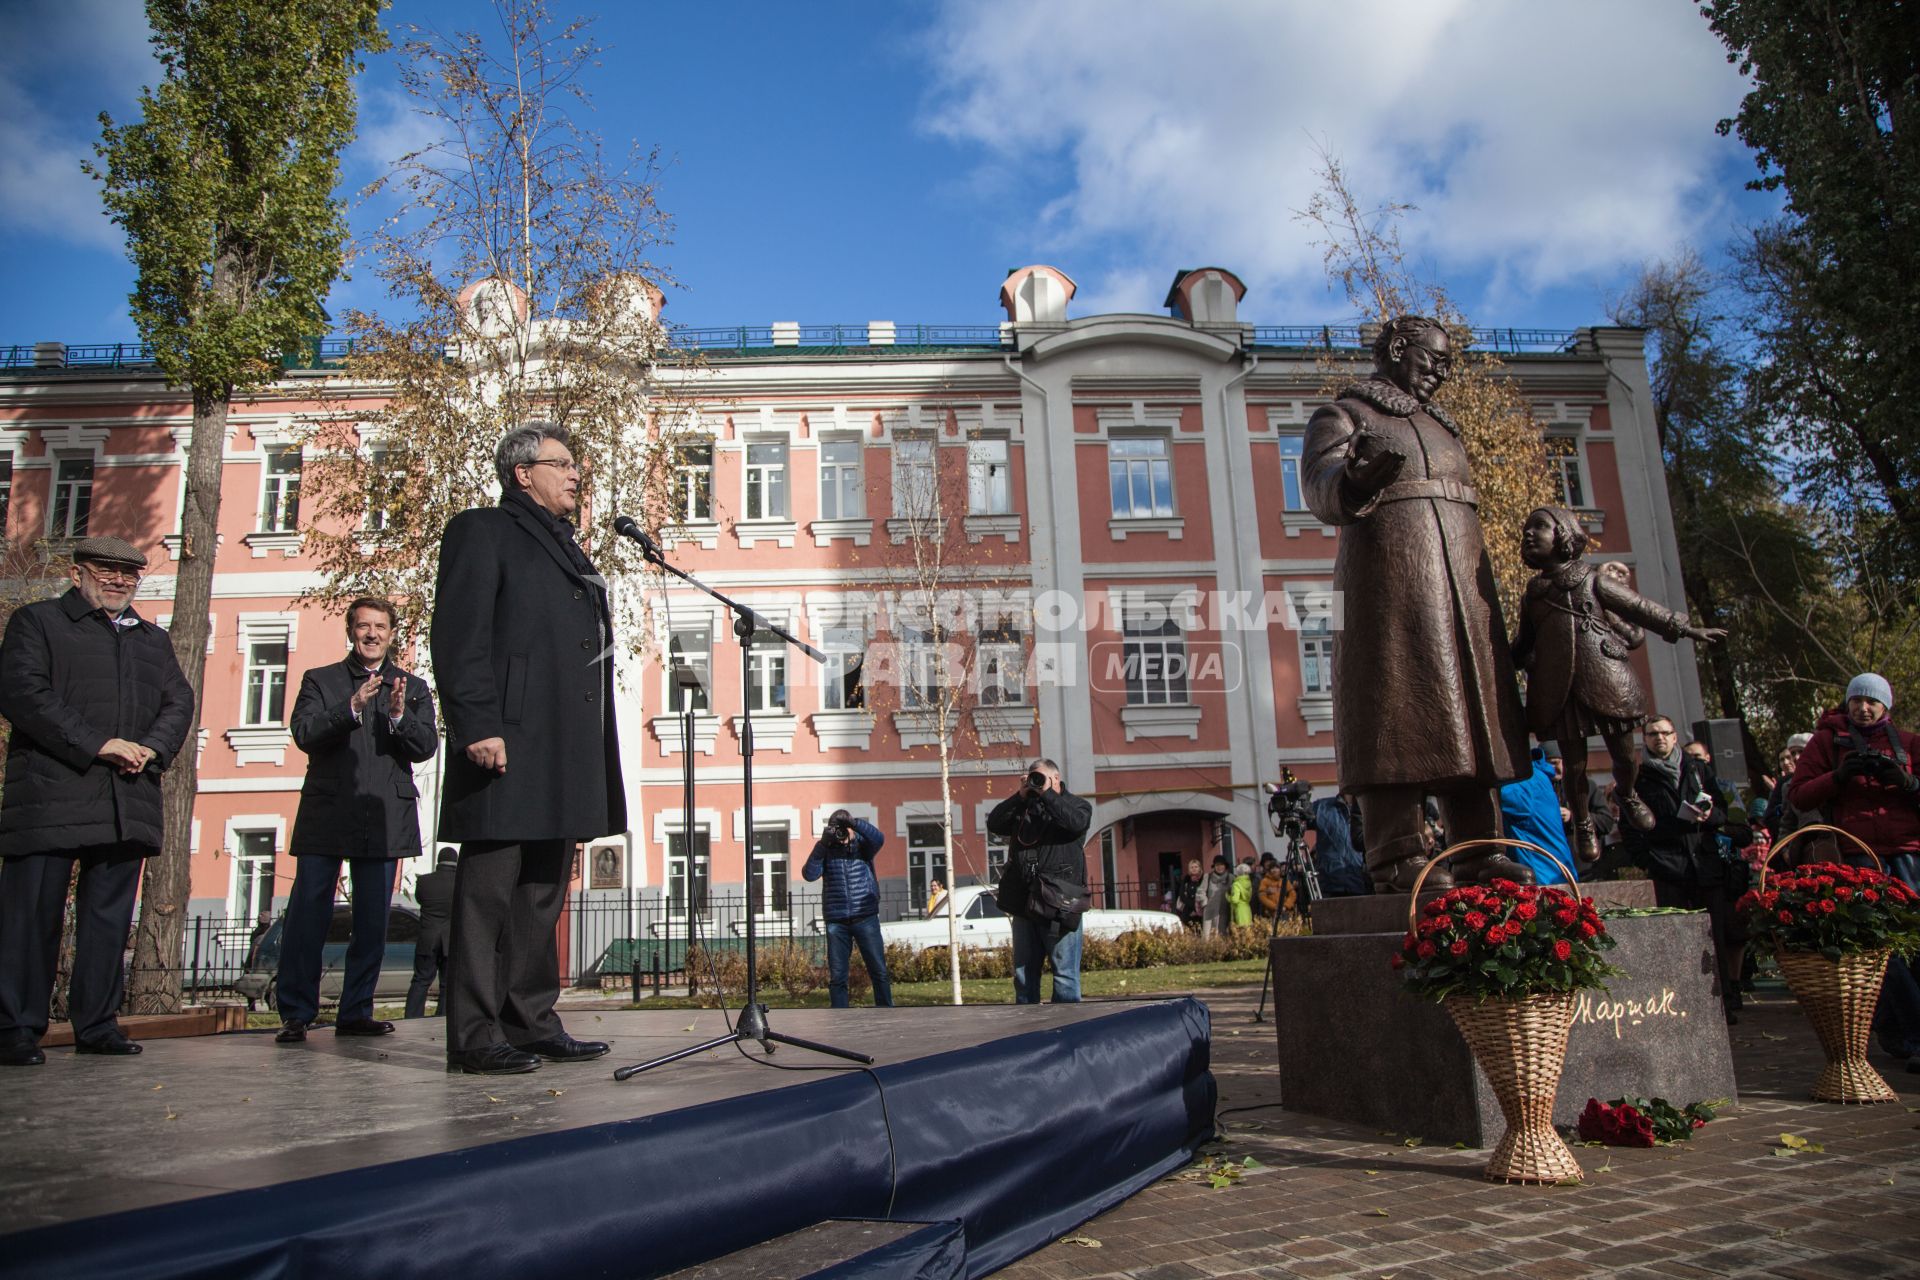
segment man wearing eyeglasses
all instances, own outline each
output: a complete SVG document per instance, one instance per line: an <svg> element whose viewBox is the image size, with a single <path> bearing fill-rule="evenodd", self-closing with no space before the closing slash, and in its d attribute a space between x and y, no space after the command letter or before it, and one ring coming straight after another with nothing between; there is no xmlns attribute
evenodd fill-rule
<svg viewBox="0 0 1920 1280"><path fill-rule="evenodd" d="M142 861L162 846L161 774L180 751L193 724L194 699L165 632L139 617L130 605L147 562L144 554L118 537L90 537L73 547L72 589L58 599L27 604L13 613L0 646L0 714L11 724L0 829L0 1065L41 1065L68 891L77 864L75 954L68 999L76 1053L128 1057L142 1050L121 1031L116 1017L123 993L122 955L130 927Z"/></svg>
<svg viewBox="0 0 1920 1280"><path fill-rule="evenodd" d="M502 498L498 507L470 509L449 521L441 547L430 648L449 742L438 837L461 842L452 911L444 998L449 1070L491 1075L532 1071L543 1062L585 1062L608 1052L606 1043L574 1041L553 1011L560 984L555 932L576 844L628 828L612 699L612 624L606 585L574 537L581 479L565 428L538 423L508 432L495 453Z"/></svg>

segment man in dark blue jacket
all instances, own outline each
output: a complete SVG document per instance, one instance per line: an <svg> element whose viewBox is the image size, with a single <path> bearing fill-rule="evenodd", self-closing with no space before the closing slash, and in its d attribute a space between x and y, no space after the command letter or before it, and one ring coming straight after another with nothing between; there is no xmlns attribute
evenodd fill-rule
<svg viewBox="0 0 1920 1280"><path fill-rule="evenodd" d="M884 843L884 835L869 822L852 818L844 808L830 815L827 826L803 868L803 878L810 882L825 878L822 906L827 929L831 1003L833 1008L849 1008L848 977L851 946L857 941L872 984L877 1007L893 1006L879 921L879 895L872 860Z"/></svg>
<svg viewBox="0 0 1920 1280"><path fill-rule="evenodd" d="M283 1024L277 1042L301 1042L318 1011L322 963L343 857L349 866L352 886L352 924L335 1034L342 1037L391 1034L392 1022L373 1019L373 1001L384 956L396 859L417 857L422 849L413 766L432 758L439 744L433 702L425 681L394 664L389 653L399 618L387 600L364 596L351 602L346 613L348 657L305 672L290 722L292 736L310 758L289 849L297 867L285 919L276 989Z"/></svg>
<svg viewBox="0 0 1920 1280"><path fill-rule="evenodd" d="M72 590L56 600L28 603L11 615L0 650L0 713L11 724L0 841L0 1065L38 1066L46 1060L37 1042L46 1033L69 883L77 862L75 961L68 994L77 1053L128 1056L141 1052L116 1023L123 992L122 957L132 918L142 859L160 852L162 829L161 775L182 749L194 721L194 698L165 632L140 618L130 605L147 562L144 553L117 537L90 537L73 548Z"/></svg>

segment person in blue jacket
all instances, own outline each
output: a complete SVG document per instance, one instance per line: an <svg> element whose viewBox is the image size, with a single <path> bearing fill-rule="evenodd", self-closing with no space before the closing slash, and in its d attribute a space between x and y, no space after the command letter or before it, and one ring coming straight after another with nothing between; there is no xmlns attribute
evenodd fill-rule
<svg viewBox="0 0 1920 1280"><path fill-rule="evenodd" d="M886 838L868 821L852 818L845 808L834 811L803 869L803 878L810 883L825 877L822 907L827 933L831 1005L835 1008L849 1008L848 976L851 946L857 942L872 985L877 1007L893 1006L879 919L878 886L872 863Z"/></svg>
<svg viewBox="0 0 1920 1280"><path fill-rule="evenodd" d="M1507 837L1527 841L1546 849L1565 864L1565 872L1531 849L1511 849L1511 857L1531 867L1538 885L1575 885L1569 878L1574 864L1556 784L1559 775L1545 757L1542 747L1536 746L1531 750L1532 770L1530 777L1500 787L1500 804Z"/></svg>

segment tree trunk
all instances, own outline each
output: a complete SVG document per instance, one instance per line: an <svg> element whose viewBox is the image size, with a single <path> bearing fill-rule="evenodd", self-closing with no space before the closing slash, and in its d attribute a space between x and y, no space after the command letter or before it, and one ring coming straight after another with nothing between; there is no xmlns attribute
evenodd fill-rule
<svg viewBox="0 0 1920 1280"><path fill-rule="evenodd" d="M171 638L176 659L194 694L195 712L184 747L163 776L163 843L160 855L146 860L128 996L133 1013L177 1013L182 1005L181 962L185 920L191 885L191 835L197 784L198 746L212 585L217 556L217 534L225 437L231 399L230 385L194 391L194 424L188 452L181 528L182 544L172 609Z"/></svg>
<svg viewBox="0 0 1920 1280"><path fill-rule="evenodd" d="M948 726L943 716L940 730L942 738L940 750L941 758L942 827L945 834L947 909L949 925L949 962L952 1002L956 1006L964 1004L963 997L957 915L957 895L958 881L951 820L953 812L950 751Z"/></svg>

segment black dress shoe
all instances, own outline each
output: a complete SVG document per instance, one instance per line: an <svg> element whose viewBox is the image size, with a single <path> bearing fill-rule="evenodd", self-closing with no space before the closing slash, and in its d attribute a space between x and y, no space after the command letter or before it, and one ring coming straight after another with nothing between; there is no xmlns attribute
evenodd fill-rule
<svg viewBox="0 0 1920 1280"><path fill-rule="evenodd" d="M363 1018L339 1021L334 1028L336 1036L378 1036L390 1034L394 1031L393 1022Z"/></svg>
<svg viewBox="0 0 1920 1280"><path fill-rule="evenodd" d="M117 1034L94 1040L77 1040L74 1046L74 1053L111 1056L131 1056L140 1054L144 1047L122 1035Z"/></svg>
<svg viewBox="0 0 1920 1280"><path fill-rule="evenodd" d="M22 1039L0 1044L0 1066L32 1066L43 1065L45 1061L45 1054L32 1040Z"/></svg>
<svg viewBox="0 0 1920 1280"><path fill-rule="evenodd" d="M518 1050L557 1062L584 1062L604 1056L610 1051L610 1046L604 1042L577 1040L564 1033L536 1042L516 1046Z"/></svg>
<svg viewBox="0 0 1920 1280"><path fill-rule="evenodd" d="M541 1064L539 1057L531 1053L523 1052L503 1042L472 1050L448 1051L447 1068L448 1073L462 1072L468 1074L491 1075L520 1074L538 1069Z"/></svg>
<svg viewBox="0 0 1920 1280"><path fill-rule="evenodd" d="M306 1033L309 1025L306 1021L297 1019L285 1022L275 1038L277 1043L285 1044L303 1042L306 1038Z"/></svg>

